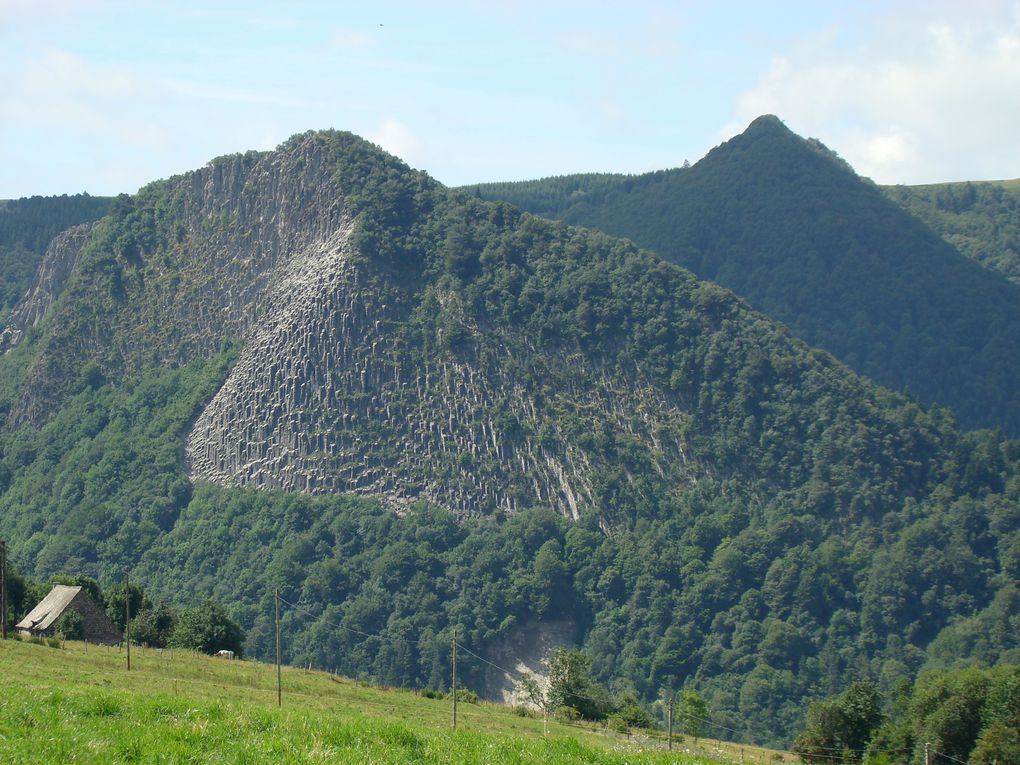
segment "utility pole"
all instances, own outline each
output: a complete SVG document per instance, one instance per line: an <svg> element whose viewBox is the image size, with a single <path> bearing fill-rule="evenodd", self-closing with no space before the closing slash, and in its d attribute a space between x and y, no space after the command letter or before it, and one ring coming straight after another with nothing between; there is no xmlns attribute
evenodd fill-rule
<svg viewBox="0 0 1020 765"><path fill-rule="evenodd" d="M275 590L275 632L276 654L277 682L278 702L278 706L282 706L282 680L281 659L280 636L280 604L279 589Z"/></svg>
<svg viewBox="0 0 1020 765"><path fill-rule="evenodd" d="M925 741L924 750L924 757L925 765L931 765L931 756L930 743Z"/></svg>
<svg viewBox="0 0 1020 765"><path fill-rule="evenodd" d="M453 699L452 716L452 727L456 731L457 723L457 627L454 627L452 642L452 695Z"/></svg>
<svg viewBox="0 0 1020 765"><path fill-rule="evenodd" d="M7 640L7 593L6 570L7 566L6 553L6 542L0 539L0 639Z"/></svg>
<svg viewBox="0 0 1020 765"><path fill-rule="evenodd" d="M667 733L668 750L672 750L673 715L674 700L672 693L669 699L667 708L668 720L668 735Z"/></svg>
<svg viewBox="0 0 1020 765"><path fill-rule="evenodd" d="M124 584L125 586L125 621L124 634L126 645L127 669L129 672L131 668L131 659L129 630L130 616L130 598L129 575L125 572Z"/></svg>

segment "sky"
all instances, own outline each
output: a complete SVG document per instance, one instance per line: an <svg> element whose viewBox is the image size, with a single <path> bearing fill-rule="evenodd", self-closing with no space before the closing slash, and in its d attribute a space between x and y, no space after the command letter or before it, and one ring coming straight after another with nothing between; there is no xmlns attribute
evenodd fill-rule
<svg viewBox="0 0 1020 765"><path fill-rule="evenodd" d="M644 172L692 163L761 114L777 114L794 132L819 139L875 182L912 184L1020 177L1020 0L906 0L707 2L472 0L425 2L261 2L109 0L0 0L0 199L86 191L97 196L133 191L150 181L198 168L217 155L274 147L294 133L329 128L356 132L448 185L533 178L577 172Z"/></svg>

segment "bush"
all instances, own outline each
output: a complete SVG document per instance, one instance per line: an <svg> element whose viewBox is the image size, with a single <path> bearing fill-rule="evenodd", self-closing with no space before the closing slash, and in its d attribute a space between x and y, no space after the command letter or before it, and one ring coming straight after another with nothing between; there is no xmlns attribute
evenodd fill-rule
<svg viewBox="0 0 1020 765"><path fill-rule="evenodd" d="M635 692L627 692L621 699L618 708L613 716L627 727L644 728L651 728L654 723L652 716L641 703Z"/></svg>
<svg viewBox="0 0 1020 765"><path fill-rule="evenodd" d="M575 708L568 706L563 706L556 709L555 714L555 719L564 722L575 722L581 718L581 714Z"/></svg>
<svg viewBox="0 0 1020 765"><path fill-rule="evenodd" d="M131 640L136 643L155 648L163 648L167 646L174 627L176 618L172 609L163 601L151 608L142 611L132 620L129 631Z"/></svg>
<svg viewBox="0 0 1020 765"><path fill-rule="evenodd" d="M185 610L180 614L168 640L168 646L190 649L209 654L222 650L232 650L238 658L242 658L245 634L241 626L229 617L223 605L211 600L207 600L200 606Z"/></svg>
<svg viewBox="0 0 1020 765"><path fill-rule="evenodd" d="M604 720L613 706L612 701L607 690L594 681L591 675L591 658L580 650L559 648L554 650L549 662L549 684L548 701L553 708L572 708L579 717L591 720Z"/></svg>
<svg viewBox="0 0 1020 765"><path fill-rule="evenodd" d="M626 719L625 719L618 714L613 714L608 717L608 726L610 730L622 734L630 734L630 727Z"/></svg>

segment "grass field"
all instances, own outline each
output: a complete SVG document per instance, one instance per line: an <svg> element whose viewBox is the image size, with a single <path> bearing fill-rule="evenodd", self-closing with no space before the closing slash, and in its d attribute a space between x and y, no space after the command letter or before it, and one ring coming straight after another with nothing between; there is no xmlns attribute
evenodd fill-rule
<svg viewBox="0 0 1020 765"><path fill-rule="evenodd" d="M0 643L0 763L403 763L590 763L623 764L740 762L753 763L793 762L791 755L707 740L698 741L698 751L686 754L694 742L674 742L674 752L666 752L664 740L649 736L631 737L549 721L547 734L542 719L522 716L502 705L459 703L457 731L451 729L451 701L425 698L408 691L384 689L314 671L283 668L283 708L276 707L276 666L245 661L227 661L189 653L132 649L132 670L128 673L123 651L69 642L62 649L11 640Z"/></svg>

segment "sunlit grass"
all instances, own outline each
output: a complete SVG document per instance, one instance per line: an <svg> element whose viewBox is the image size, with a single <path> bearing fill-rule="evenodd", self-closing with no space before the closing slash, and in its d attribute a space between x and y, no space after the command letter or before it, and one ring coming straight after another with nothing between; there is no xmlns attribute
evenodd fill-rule
<svg viewBox="0 0 1020 765"><path fill-rule="evenodd" d="M283 668L283 708L276 706L276 671L273 665L223 660L181 652L133 650L131 672L126 671L125 654L115 649L68 642L63 650L11 640L0 644L0 675L4 680L0 703L0 761L24 763L309 763L313 762L376 763L710 763L711 759L664 752L661 739L615 737L594 729L570 727L551 720L544 735L543 720L519 715L501 705L461 703L458 708L458 731L452 731L450 702L425 698L408 691L384 689L320 673ZM747 762L771 761L754 749Z"/></svg>

